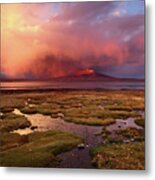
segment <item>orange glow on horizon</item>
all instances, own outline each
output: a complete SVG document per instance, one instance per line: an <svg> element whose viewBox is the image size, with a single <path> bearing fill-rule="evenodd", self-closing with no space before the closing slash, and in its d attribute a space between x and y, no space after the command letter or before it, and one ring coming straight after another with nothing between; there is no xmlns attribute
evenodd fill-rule
<svg viewBox="0 0 155 180"><path fill-rule="evenodd" d="M86 69L82 70L78 72L77 73L78 76L82 75L86 75L95 74L95 71L92 69Z"/></svg>

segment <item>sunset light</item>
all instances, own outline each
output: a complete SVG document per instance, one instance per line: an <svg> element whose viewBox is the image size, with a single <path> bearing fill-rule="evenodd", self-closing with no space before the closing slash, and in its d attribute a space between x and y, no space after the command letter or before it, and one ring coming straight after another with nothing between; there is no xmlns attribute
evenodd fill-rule
<svg viewBox="0 0 155 180"><path fill-rule="evenodd" d="M74 72L79 72L90 67L102 73L107 73L113 76L124 77L143 78L144 70L143 71L144 61L144 27L143 2L139 1L138 5L135 8L136 13L130 10L130 3L132 6L132 2L120 2L116 3L112 2L105 2L104 4L101 2L85 4L81 3L76 3L72 6L66 3L28 4L2 4L1 7L2 10L1 15L1 26L2 38L1 42L2 46L2 62L1 73L13 78L20 77L26 79L30 77L35 79L47 77L51 78L65 75L74 74ZM86 73L91 73L88 69Z"/></svg>
<svg viewBox="0 0 155 180"><path fill-rule="evenodd" d="M121 1L116 0L106 1L62 2L1 4L1 37L0 78L0 143L0 166L5 167L70 168L78 169L145 170L145 66L145 38L144 34L145 30L145 4L143 0Z"/></svg>

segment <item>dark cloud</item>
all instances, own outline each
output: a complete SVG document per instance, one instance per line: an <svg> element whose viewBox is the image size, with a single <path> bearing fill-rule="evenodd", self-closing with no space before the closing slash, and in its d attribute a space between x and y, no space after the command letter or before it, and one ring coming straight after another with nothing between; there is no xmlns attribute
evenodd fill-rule
<svg viewBox="0 0 155 180"><path fill-rule="evenodd" d="M114 2L96 2L82 3L78 2L80 3L62 3L61 7L62 11L56 16L52 19L57 20L64 21L68 20L81 21L92 20L97 18L97 16L106 16L110 13L115 9L118 7L118 3Z"/></svg>
<svg viewBox="0 0 155 180"><path fill-rule="evenodd" d="M17 19L20 23L11 30L7 30L7 37L2 45L4 49L3 57L4 67L5 71L9 73L12 71L17 76L21 75L29 78L33 77L38 78L55 77L73 74L79 70L91 68L101 73L106 73L118 76L133 77L131 76L139 77L143 77L144 73L144 14L122 14L121 6L123 2L90 2L88 3L59 3L59 9L54 16L51 15L42 21L36 19L42 12L46 12L42 10L40 4L37 10L37 5L32 7L20 7L20 12L17 11L18 8L14 10L17 14L19 13L22 18ZM53 4L48 4L47 9ZM6 50L6 49L9 49L9 55Z"/></svg>

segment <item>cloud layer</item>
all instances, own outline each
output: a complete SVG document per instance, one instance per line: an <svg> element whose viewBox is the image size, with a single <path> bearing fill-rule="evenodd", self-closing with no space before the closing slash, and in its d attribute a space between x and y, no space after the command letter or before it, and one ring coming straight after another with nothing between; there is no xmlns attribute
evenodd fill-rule
<svg viewBox="0 0 155 180"><path fill-rule="evenodd" d="M130 13L129 9L124 2L87 2L85 3L57 3L35 4L5 4L1 5L1 31L2 35L1 40L1 72L12 77L31 78L49 78L73 74L84 69L93 69L98 72L121 77L144 77L144 14L138 12ZM143 13L143 2L139 1L141 7Z"/></svg>

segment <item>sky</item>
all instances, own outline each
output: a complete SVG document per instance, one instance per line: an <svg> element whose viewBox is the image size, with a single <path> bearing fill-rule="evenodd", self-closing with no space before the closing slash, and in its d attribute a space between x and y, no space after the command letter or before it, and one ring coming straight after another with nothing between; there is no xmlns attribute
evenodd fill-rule
<svg viewBox="0 0 155 180"><path fill-rule="evenodd" d="M17 4L1 4L1 69L0 76L4 76L12 78L37 79L43 79L74 75L86 69L89 69L101 74L105 74L118 77L144 78L144 1L138 0L133 1L116 1L63 3L49 3Z"/></svg>

